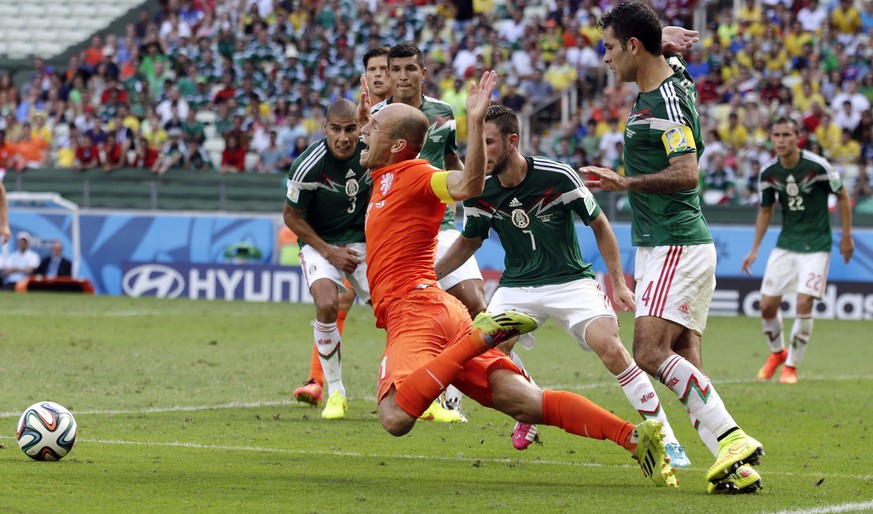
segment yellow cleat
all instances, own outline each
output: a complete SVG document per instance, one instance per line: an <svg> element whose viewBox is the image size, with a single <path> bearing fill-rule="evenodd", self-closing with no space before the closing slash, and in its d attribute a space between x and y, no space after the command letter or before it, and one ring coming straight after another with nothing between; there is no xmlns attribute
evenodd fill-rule
<svg viewBox="0 0 873 514"><path fill-rule="evenodd" d="M421 416L418 420L446 423L453 423L466 422L466 419L459 411L448 409L442 406L438 399L435 400Z"/></svg>
<svg viewBox="0 0 873 514"><path fill-rule="evenodd" d="M754 493L763 488L761 478L757 471L749 465L745 464L740 466L726 478L716 482L709 482L707 490L709 494L739 494Z"/></svg>
<svg viewBox="0 0 873 514"><path fill-rule="evenodd" d="M634 457L638 462L645 476L650 478L656 485L677 488L679 484L675 468L671 465L667 456L663 440L662 423L654 420L646 420L635 427L634 434L637 439L637 447L634 453Z"/></svg>
<svg viewBox="0 0 873 514"><path fill-rule="evenodd" d="M348 404L347 399L337 390L331 394L321 415L322 419L340 419L345 418Z"/></svg>
<svg viewBox="0 0 873 514"><path fill-rule="evenodd" d="M716 461L707 472L706 479L710 482L718 482L726 478L743 464L756 465L764 454L764 450L762 444L739 429L737 429L720 442L720 448Z"/></svg>
<svg viewBox="0 0 873 514"><path fill-rule="evenodd" d="M507 311L500 314L479 313L473 321L472 328L480 330L486 343L491 347L495 347L501 343L514 337L531 332L538 327L536 320L522 313L515 311Z"/></svg>

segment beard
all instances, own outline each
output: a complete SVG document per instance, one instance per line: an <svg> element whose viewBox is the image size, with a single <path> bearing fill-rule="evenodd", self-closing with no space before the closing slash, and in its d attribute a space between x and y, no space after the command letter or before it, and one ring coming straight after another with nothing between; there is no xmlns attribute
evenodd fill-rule
<svg viewBox="0 0 873 514"><path fill-rule="evenodd" d="M510 157L510 152L505 151L495 163L493 168L491 174L495 176L498 176L506 170L508 166Z"/></svg>

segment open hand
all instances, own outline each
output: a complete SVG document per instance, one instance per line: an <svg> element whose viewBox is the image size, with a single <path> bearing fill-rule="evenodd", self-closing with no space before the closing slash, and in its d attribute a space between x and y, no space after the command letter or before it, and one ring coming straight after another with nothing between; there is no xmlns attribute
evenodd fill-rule
<svg viewBox="0 0 873 514"><path fill-rule="evenodd" d="M468 120L475 122L484 120L485 115L491 103L491 98L497 83L497 73L494 71L486 71L481 78L478 85L474 81L470 81L468 88L468 93L466 103Z"/></svg>

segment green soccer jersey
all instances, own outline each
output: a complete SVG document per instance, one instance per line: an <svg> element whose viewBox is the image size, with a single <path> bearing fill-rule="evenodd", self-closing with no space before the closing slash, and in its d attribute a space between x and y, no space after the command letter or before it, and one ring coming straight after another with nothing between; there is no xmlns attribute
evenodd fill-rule
<svg viewBox="0 0 873 514"><path fill-rule="evenodd" d="M458 153L457 134L457 125L452 108L449 104L423 94L420 109L426 116L430 125L427 134L425 143L418 157L429 161L435 167L445 171L445 154L450 153ZM454 205L449 204L442 222L441 229L456 229L454 214ZM371 114L374 114L392 102L393 96L371 108Z"/></svg>
<svg viewBox="0 0 873 514"><path fill-rule="evenodd" d="M365 241L364 232L365 215L372 184L368 170L362 167L359 162L363 144L359 143L353 156L347 160L341 161L336 159L329 150L325 138L311 146L293 162L287 177L286 201L288 205L305 211L304 218L313 228L318 235L328 243L336 245L360 242Z"/></svg>
<svg viewBox="0 0 873 514"><path fill-rule="evenodd" d="M668 168L670 158L693 152L700 156L704 148L697 111L695 105L696 88L681 59L673 57L667 60L675 72L655 90L638 94L625 129L623 154L626 174L630 176L656 173ZM692 189L671 193L649 193L630 191L628 197L632 215L632 245L645 247L672 245L691 245L711 243L712 239L700 208L699 185Z"/></svg>
<svg viewBox="0 0 873 514"><path fill-rule="evenodd" d="M574 211L586 225L601 214L601 209L578 175L570 166L541 157L527 157L527 175L517 187L504 188L495 176L486 177L483 195L464 201L465 216L464 237L487 239L490 227L495 230L505 251L505 269L500 280L500 286L513 287L526 287L565 283L575 280L594 277L590 264L582 260L573 215Z"/></svg>
<svg viewBox="0 0 873 514"><path fill-rule="evenodd" d="M768 207L778 201L781 207L783 220L781 232L777 241L777 247L794 252L808 253L815 252L830 252L832 243L831 221L828 206L828 195L839 193L843 187L839 175L823 157L802 149L800 160L794 168L787 169L781 165L778 158L769 163L761 173L759 183L761 207Z"/></svg>

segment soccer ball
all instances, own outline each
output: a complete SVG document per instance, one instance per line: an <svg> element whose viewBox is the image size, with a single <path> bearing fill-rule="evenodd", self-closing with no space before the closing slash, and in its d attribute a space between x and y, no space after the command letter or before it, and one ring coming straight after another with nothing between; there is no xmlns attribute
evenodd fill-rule
<svg viewBox="0 0 873 514"><path fill-rule="evenodd" d="M33 459L41 461L53 461L61 459L73 448L77 435L77 424L71 413L65 407L53 402L46 401L34 404L27 408L19 420L17 430L17 437L18 443L23 452Z"/></svg>

